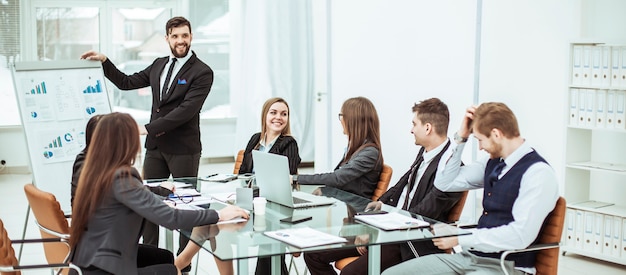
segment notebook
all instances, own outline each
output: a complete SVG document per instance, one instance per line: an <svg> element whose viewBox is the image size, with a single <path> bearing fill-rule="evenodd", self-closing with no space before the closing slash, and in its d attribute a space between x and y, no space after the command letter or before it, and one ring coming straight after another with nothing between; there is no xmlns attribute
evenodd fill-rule
<svg viewBox="0 0 626 275"><path fill-rule="evenodd" d="M289 168L287 156L262 152L253 149L252 153L256 180L256 184L259 186L260 194L268 200L291 208L297 208L327 205L333 204L335 199L322 196L317 196L309 193L297 191L292 192L291 185L289 179Z"/></svg>

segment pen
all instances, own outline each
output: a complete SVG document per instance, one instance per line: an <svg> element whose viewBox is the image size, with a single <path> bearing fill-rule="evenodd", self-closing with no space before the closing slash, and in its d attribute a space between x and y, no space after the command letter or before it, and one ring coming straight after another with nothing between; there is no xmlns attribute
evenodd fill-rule
<svg viewBox="0 0 626 275"><path fill-rule="evenodd" d="M214 173L216 174L212 174L205 177L208 178L210 178L211 177L219 175L217 174L219 173Z"/></svg>

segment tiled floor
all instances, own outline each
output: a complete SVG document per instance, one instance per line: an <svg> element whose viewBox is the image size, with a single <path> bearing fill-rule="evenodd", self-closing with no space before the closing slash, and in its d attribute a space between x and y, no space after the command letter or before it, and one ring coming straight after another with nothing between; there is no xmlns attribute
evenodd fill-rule
<svg viewBox="0 0 626 275"><path fill-rule="evenodd" d="M27 183L31 182L31 174L0 174L0 193L4 194L4 198L0 202L0 216L6 228L11 239L20 239L22 235L28 203L25 197L22 186ZM570 275L611 275L626 274L626 266L619 265L572 254L560 257L559 274ZM21 264L29 264L46 263L41 244L30 244L23 247ZM208 163L202 162L199 175L206 175L214 173L227 173L232 172L233 163ZM218 274L216 267L211 255L201 251L197 274ZM39 232L31 215L26 228L26 238L39 238ZM302 257L297 257L295 261L297 269L302 273L304 269L304 263ZM50 271L44 270L22 272L26 275L34 274L49 275ZM251 273L253 273L254 261L250 261ZM13 246L17 254L20 246ZM305 169L300 173L308 173L310 169ZM196 262L194 258L193 264L195 269ZM297 274L293 270L291 274Z"/></svg>

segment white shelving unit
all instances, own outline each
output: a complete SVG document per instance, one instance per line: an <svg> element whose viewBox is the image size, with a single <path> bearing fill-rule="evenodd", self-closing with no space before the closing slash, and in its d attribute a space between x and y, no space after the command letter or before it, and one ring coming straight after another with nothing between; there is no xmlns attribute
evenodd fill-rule
<svg viewBox="0 0 626 275"><path fill-rule="evenodd" d="M566 136L565 197L568 203L562 253L574 253L624 265L626 265L626 133L624 107L626 103L626 45L607 45L600 43L587 43L581 44L573 43L570 47L571 65L571 80L568 88L569 112L569 123Z"/></svg>

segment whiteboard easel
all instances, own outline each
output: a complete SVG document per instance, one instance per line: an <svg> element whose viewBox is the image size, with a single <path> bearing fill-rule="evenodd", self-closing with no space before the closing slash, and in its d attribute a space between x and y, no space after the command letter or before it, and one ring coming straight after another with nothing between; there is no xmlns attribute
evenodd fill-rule
<svg viewBox="0 0 626 275"><path fill-rule="evenodd" d="M19 62L13 65L13 80L22 124L24 130L34 184L40 189L54 194L59 202L64 212L70 212L70 187L73 163L76 156L85 146L85 127L88 120L94 115L111 113L111 107L100 62L81 60L63 61Z"/></svg>

